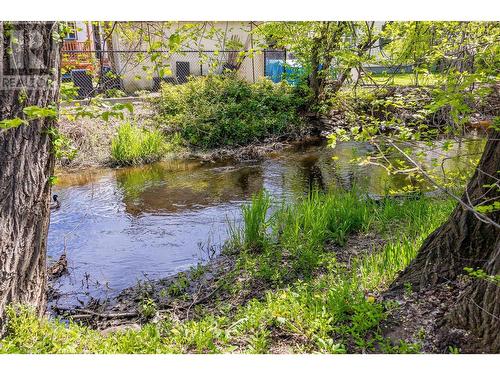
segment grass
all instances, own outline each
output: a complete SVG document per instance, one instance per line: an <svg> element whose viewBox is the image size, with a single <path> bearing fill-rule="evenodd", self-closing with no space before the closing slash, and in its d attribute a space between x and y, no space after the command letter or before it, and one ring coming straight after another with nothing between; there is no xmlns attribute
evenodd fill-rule
<svg viewBox="0 0 500 375"><path fill-rule="evenodd" d="M244 230L244 242L242 245L245 249L257 251L264 246L266 232L267 220L266 218L267 212L270 207L270 197L266 192L262 191L252 198L251 204L245 205L242 207L242 211L244 224L243 226Z"/></svg>
<svg viewBox="0 0 500 375"><path fill-rule="evenodd" d="M148 130L134 125L128 122L119 125L116 136L112 139L111 148L111 155L114 162L119 165L134 165L153 162L162 158L167 152L172 151L175 146L175 142L168 142L160 130Z"/></svg>
<svg viewBox="0 0 500 375"><path fill-rule="evenodd" d="M410 200L400 202L388 200L380 204L359 200L354 193L313 194L294 204L272 205L265 193L255 196L251 204L246 207L243 228L233 230L233 238L228 244L228 251L236 252L237 268L226 275L226 294L237 296L265 284L265 290L260 296L235 305L229 300L219 300L212 309L197 308L196 318L183 321L173 320L168 316L153 324L147 324L138 332L117 332L104 336L95 331L77 324L37 318L25 307L9 308L8 335L0 343L0 353L210 353L233 352L257 353L278 352L309 352L338 353L382 350L389 353L416 352L420 350L418 343L406 342L392 344L382 336L379 326L393 305L377 302L369 293L385 289L400 270L404 269L415 256L424 238L448 217L454 202L428 199ZM385 244L353 260L349 266L337 260L331 246L341 247L350 234L374 232L386 239Z"/></svg>
<svg viewBox="0 0 500 375"><path fill-rule="evenodd" d="M373 74L372 77L373 81L369 79L364 79L364 82L370 84L374 81L378 84L386 84L398 86L414 86L417 82L414 73L400 73L398 74ZM438 84L442 76L439 74L433 73L435 74L420 74L418 77L418 84L421 86L429 86Z"/></svg>

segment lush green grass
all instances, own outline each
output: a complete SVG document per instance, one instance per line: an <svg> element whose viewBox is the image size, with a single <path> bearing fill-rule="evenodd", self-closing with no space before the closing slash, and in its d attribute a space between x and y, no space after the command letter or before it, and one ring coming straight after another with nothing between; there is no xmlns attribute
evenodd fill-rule
<svg viewBox="0 0 500 375"><path fill-rule="evenodd" d="M111 150L112 159L116 164L123 165L132 165L151 162L159 160L165 153L173 150L175 143L167 142L160 130L147 130L127 122L122 124L118 128L117 135L112 139Z"/></svg>
<svg viewBox="0 0 500 375"><path fill-rule="evenodd" d="M374 80L377 84L382 85L386 84L400 86L413 86L417 84L417 80L415 74L411 73L400 73L398 74L374 74L371 76L372 80L365 78L363 83L371 84ZM440 79L442 78L440 74L420 74L418 77L418 85L423 86L429 86L438 84Z"/></svg>
<svg viewBox="0 0 500 375"><path fill-rule="evenodd" d="M167 318L155 324L148 324L138 332L113 333L105 337L94 331L73 323L66 325L55 320L39 319L24 308L9 311L8 335L0 342L0 352L23 353L67 353L95 352L102 353L225 352L239 351L253 353L265 353L278 348L291 352L319 352L336 353L378 350L389 352L419 352L419 344L402 342L398 345L390 344L381 334L379 325L393 305L379 303L367 293L384 289L415 255L424 238L446 218L452 210L453 202L425 199L376 203L359 200L355 193L335 193L331 194L314 194L295 204L271 206L265 194L256 195L251 205L247 207L243 227L239 230L233 228L233 239L228 244L228 250L238 251L237 270L227 275L226 293L236 295L263 283L267 285L267 290L260 299L252 299L240 306L234 306L228 301L220 301L213 310L204 313L200 306L198 319L180 322ZM350 266L337 261L331 245L340 246L345 243L347 237L354 232L376 232L387 240L385 245L374 248L372 252L351 261Z"/></svg>
<svg viewBox="0 0 500 375"><path fill-rule="evenodd" d="M253 84L248 83L232 74L194 77L185 84L181 85L163 84L161 91L161 97L152 100L157 113L158 122L166 132L179 132L183 140L187 145L204 149L216 148L223 146L240 146L256 141L261 141L272 136L288 135L297 131L300 121L297 111L299 107L305 103L305 96L298 93L296 89L285 83L275 84L265 79Z"/></svg>
<svg viewBox="0 0 500 375"><path fill-rule="evenodd" d="M269 214L269 200L263 192L255 196L250 205L244 207L244 222L240 232L232 230L231 248L243 249L239 260L249 263L243 268L252 269L264 279L275 282L289 279L292 277L309 278L325 259L329 260L334 255L324 249L344 246L349 235L356 232L376 232L382 237L399 230L398 238L392 238L384 248L363 259L367 262L372 262L374 268L379 267L380 284L368 284L372 289L387 286L382 280L392 280L396 272L402 269L415 255L418 248L414 244L422 242L425 237L451 210L453 203L446 201L432 201L427 199L389 200L380 203L361 199L356 191L349 192L334 192L326 194L315 193L291 205L282 205ZM255 256L255 252L247 250L256 248L250 244L259 243L259 256ZM360 272L371 273L370 267L363 266ZM393 271L389 271L389 265L393 266ZM288 267L281 267L284 261Z"/></svg>
<svg viewBox="0 0 500 375"><path fill-rule="evenodd" d="M267 221L266 217L270 204L270 197L266 192L262 191L254 196L251 203L242 207L244 235L243 237L244 241L241 245L244 249L249 250L258 251L264 246L266 234Z"/></svg>

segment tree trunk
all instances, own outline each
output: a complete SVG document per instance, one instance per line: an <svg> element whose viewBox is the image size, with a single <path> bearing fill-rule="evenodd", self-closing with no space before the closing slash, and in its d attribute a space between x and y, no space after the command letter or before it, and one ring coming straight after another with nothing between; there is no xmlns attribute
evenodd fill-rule
<svg viewBox="0 0 500 375"><path fill-rule="evenodd" d="M407 282L420 289L429 288L442 282L456 279L457 275L464 274L464 267L481 268L490 275L500 274L500 229L478 219L473 212L464 208L459 204L445 223L431 234L423 244L417 256L407 268L402 272L394 283L391 289L399 289ZM446 319L452 324L473 331L482 341L483 345L493 351L500 351L500 287L489 281L475 279L462 291L457 304ZM490 204L498 200L499 190L487 186L498 182L500 167L500 131L491 131L479 164L461 200L474 206L488 200ZM500 210L487 215L496 223L500 222Z"/></svg>
<svg viewBox="0 0 500 375"><path fill-rule="evenodd" d="M40 315L44 312L46 300L46 249L50 210L50 178L53 174L54 162L49 128L55 126L55 121L44 118L40 118L18 127L0 131L0 335L5 332L5 307L12 302L32 305ZM12 23L0 22L0 52L3 57L3 79L7 76L15 78L27 77L23 84L0 88L0 120L18 118L24 118L23 108L30 106L44 107L58 103L60 71L60 43L52 36L57 30L57 22L24 22ZM15 34L14 54L10 53L11 34ZM34 80L38 80L39 86L33 84Z"/></svg>
<svg viewBox="0 0 500 375"><path fill-rule="evenodd" d="M320 62L319 61L319 52L321 40L318 38L314 38L311 53L311 70L309 86L313 92L315 102L319 100L320 94L320 87L319 66Z"/></svg>

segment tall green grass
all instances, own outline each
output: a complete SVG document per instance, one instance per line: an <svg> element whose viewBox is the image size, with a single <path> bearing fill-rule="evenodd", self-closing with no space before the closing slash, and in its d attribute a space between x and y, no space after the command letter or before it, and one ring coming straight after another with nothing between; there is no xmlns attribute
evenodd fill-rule
<svg viewBox="0 0 500 375"><path fill-rule="evenodd" d="M354 192L350 193L336 193L326 194L314 193L296 204L286 206L276 213L274 227L276 236L280 246L291 255L294 270L307 276L311 275L320 261L326 241L330 241L339 245L344 245L348 234L361 229L368 219L369 203L361 203Z"/></svg>
<svg viewBox="0 0 500 375"><path fill-rule="evenodd" d="M409 200L397 205L385 205L374 211L374 220L370 224L370 229L378 228L379 231L392 234L391 240L380 249L358 260L357 265L353 268L357 269L358 282L365 290L383 290L393 281L399 271L407 267L417 254L420 247L430 233L445 221L455 206L455 202L448 200L433 200L423 199L421 200Z"/></svg>
<svg viewBox="0 0 500 375"><path fill-rule="evenodd" d="M118 129L117 134L112 140L111 149L112 158L115 163L121 165L132 165L151 162L159 160L167 150L168 145L164 137L160 131L156 130L147 130L133 125L127 122L120 125Z"/></svg>
<svg viewBox="0 0 500 375"><path fill-rule="evenodd" d="M344 246L349 235L353 233L371 231L386 236L391 235L392 242L382 251L373 256L372 267L365 265L363 273L367 274L378 267L386 267L387 271L376 280L382 285L387 285L384 281L394 277L396 270L402 270L416 254L415 241L419 243L427 233L445 219L445 215L452 210L453 204L448 201L431 201L425 198L401 201L389 199L378 203L368 200L360 199L360 194L356 191L350 192L333 192L326 194L316 192L293 204L281 205L266 219L271 203L267 194L262 192L253 197L251 203L243 207L243 224L240 231L232 231L231 246L246 250L259 248L263 256L259 258L260 264L256 264L259 273L269 280L281 278L279 264L285 256L290 268L280 270L287 275L294 274L309 277L320 264L325 255L325 249L333 245ZM398 240L393 239L396 232L400 235ZM375 283L369 283L371 287L375 287ZM249 259L254 264L256 259Z"/></svg>
<svg viewBox="0 0 500 375"><path fill-rule="evenodd" d="M322 352L326 353L367 352L382 348L389 352L419 352L419 345L414 343L390 344L383 336L379 326L390 307L365 296L367 292L384 289L414 257L425 238L444 221L453 209L453 202L424 199L398 202L388 201L381 204L358 200L355 193L315 194L296 203L278 206L270 213L271 203L265 193L261 193L244 209L247 213L240 231L236 232L233 246L246 245L238 256L241 261L233 276L227 275L228 292L238 296L243 288L252 288L247 275L257 270L256 277L268 273L288 281L268 289L261 299L253 299L241 306L226 306L223 301L214 312L208 313L195 320L180 322L166 318L155 324L147 324L138 332L117 332L104 336L93 330L75 324L37 318L29 309L10 309L7 335L0 343L0 353L215 353L228 352L267 353L277 344L289 352ZM336 260L335 254L326 245L332 242L339 246L345 243L347 236L357 231L374 231L386 238L386 244L374 247L372 253L356 258L348 268ZM254 252L256 244L266 244ZM310 271L310 277L302 278L306 271Z"/></svg>
<svg viewBox="0 0 500 375"><path fill-rule="evenodd" d="M242 208L243 222L243 237L244 241L243 245L246 250L256 251L260 250L264 247L266 238L266 228L268 223L266 216L270 206L271 200L269 195L264 190L252 197L251 203L243 206Z"/></svg>
<svg viewBox="0 0 500 375"><path fill-rule="evenodd" d="M369 202L361 202L355 192L322 194L315 191L306 198L291 205L282 205L277 207L272 214L267 215L271 205L270 199L266 192L261 192L253 197L252 201L247 205L243 206L243 224L240 231L232 231L231 245L244 250L259 249L264 255L261 259L261 272L270 276L277 273L273 270L285 255L291 263L293 272L301 274L306 277L310 276L321 260L324 247L327 241L340 245L344 244L349 233L360 230L368 225L370 208L374 205Z"/></svg>

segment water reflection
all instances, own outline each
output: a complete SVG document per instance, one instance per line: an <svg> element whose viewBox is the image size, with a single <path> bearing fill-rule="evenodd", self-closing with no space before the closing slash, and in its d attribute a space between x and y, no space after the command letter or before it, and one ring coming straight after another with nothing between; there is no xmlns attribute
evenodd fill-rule
<svg viewBox="0 0 500 375"><path fill-rule="evenodd" d="M214 163L203 163L199 161L170 161L139 167L119 169L99 169L61 176L54 192L58 194L62 203L61 209L52 214L49 235L49 257L58 258L63 251L67 251L70 267L70 275L59 279L57 287L68 296L61 303L75 303L77 299L74 293L79 292L78 299L83 301L90 296L101 297L114 294L141 279L163 277L184 269L207 257L204 248L222 245L227 236L227 220L239 221L241 204L248 201L252 194L264 188L277 199L289 199L306 194L312 189L349 189L358 185L375 194L382 194L392 189L400 189L411 183L426 188L422 182L412 181L403 175L388 175L383 168L372 165L359 165L351 161L371 151L369 146L343 142L335 149L326 148L322 143L276 153L263 161L245 163L230 161ZM457 160L429 153L426 157L430 168L444 168L450 176L464 173L464 164ZM480 152L482 144L469 142L451 149L452 154L460 147L469 154Z"/></svg>
<svg viewBox="0 0 500 375"><path fill-rule="evenodd" d="M262 168L258 165L246 166L234 166L221 163L207 166L200 163L187 165L180 168L174 168L169 164L159 163L148 167L125 169L116 172L116 181L123 195L123 201L127 213L134 215L145 213L175 213L191 209L195 209L227 203L236 200L248 199L251 195L261 189L263 184Z"/></svg>

